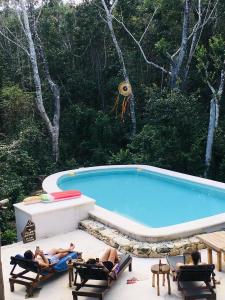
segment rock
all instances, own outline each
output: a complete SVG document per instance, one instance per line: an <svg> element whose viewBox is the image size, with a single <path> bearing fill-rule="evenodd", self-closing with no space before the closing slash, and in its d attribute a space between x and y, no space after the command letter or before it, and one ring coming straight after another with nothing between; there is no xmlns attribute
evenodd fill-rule
<svg viewBox="0 0 225 300"><path fill-rule="evenodd" d="M195 244L197 244L201 241L196 237L194 236L189 238L190 243Z"/></svg>
<svg viewBox="0 0 225 300"><path fill-rule="evenodd" d="M170 243L163 242L162 244L157 247L156 252L159 253L165 253L163 254L167 253L170 253L171 249L173 249L174 245L173 244L169 242Z"/></svg>
<svg viewBox="0 0 225 300"><path fill-rule="evenodd" d="M180 249L178 249L174 247L170 252L170 254L168 255L173 256L180 255L181 254Z"/></svg>
<svg viewBox="0 0 225 300"><path fill-rule="evenodd" d="M114 238L114 243L117 244L119 249L121 248L126 249L128 250L126 251L130 251L131 245L131 244L130 240L124 237L120 236Z"/></svg>
<svg viewBox="0 0 225 300"><path fill-rule="evenodd" d="M186 242L182 240L177 240L179 241L174 241L174 247L179 248L177 249L181 248L185 248L184 247L186 244Z"/></svg>
<svg viewBox="0 0 225 300"><path fill-rule="evenodd" d="M188 238L171 241L151 242L140 242L129 237L121 233L117 230L103 224L98 221L91 219L80 221L79 228L88 232L109 245L118 249L122 252L129 252L139 257L148 257L157 258L164 257L168 254L173 256L177 255L182 254L186 251L191 249L195 250L197 246L198 250L205 248L205 245L198 240L195 236Z"/></svg>
<svg viewBox="0 0 225 300"><path fill-rule="evenodd" d="M149 257L149 256L151 252L151 248L147 244L143 243L139 242L141 243L135 244L133 245L132 250L133 248L132 254L133 252L136 256L143 257Z"/></svg>
<svg viewBox="0 0 225 300"><path fill-rule="evenodd" d="M105 228L101 230L100 233L101 235L110 239L113 239L117 237L118 236L118 232L112 231L114 230L107 228Z"/></svg>
<svg viewBox="0 0 225 300"><path fill-rule="evenodd" d="M199 250L204 249L206 249L207 248L205 244L203 243L198 243L198 248Z"/></svg>

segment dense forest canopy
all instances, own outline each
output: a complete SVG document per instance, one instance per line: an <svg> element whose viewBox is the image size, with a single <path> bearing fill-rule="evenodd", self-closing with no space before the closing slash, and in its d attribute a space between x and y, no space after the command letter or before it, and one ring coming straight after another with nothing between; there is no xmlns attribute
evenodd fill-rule
<svg viewBox="0 0 225 300"><path fill-rule="evenodd" d="M221 181L225 180L224 64L225 56L225 2L221 0L87 0L76 6L73 1L49 0L42 1L2 0L0 15L0 198L9 198L11 206L3 216L2 237L3 243L13 241L15 237L14 230L12 205L41 188L41 179L53 172L85 166L112 164L146 164ZM112 109L118 96L118 86L122 81L129 82L132 88L132 96L128 100L126 112L121 119L123 96L119 95L117 111Z"/></svg>

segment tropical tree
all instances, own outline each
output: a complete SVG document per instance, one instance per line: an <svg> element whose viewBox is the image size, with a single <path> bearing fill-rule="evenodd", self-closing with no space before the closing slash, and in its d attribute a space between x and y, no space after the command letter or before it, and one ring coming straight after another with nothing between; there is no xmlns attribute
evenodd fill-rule
<svg viewBox="0 0 225 300"><path fill-rule="evenodd" d="M105 20L107 24L110 31L111 36L116 49L121 66L122 71L124 79L129 85L130 83L128 72L125 64L124 57L123 53L120 47L114 30L113 23L113 13L118 3L118 0L110 1L108 3L104 0L101 0L103 6L105 11L106 18ZM135 104L135 100L133 90L131 91L130 104L130 111L132 127L132 135L134 136L136 133L136 125Z"/></svg>
<svg viewBox="0 0 225 300"><path fill-rule="evenodd" d="M211 0L205 1L199 0L197 1L183 0L183 17L180 42L179 46L175 45L173 46L177 47L175 51L170 47L171 43L164 37L157 41L156 46L159 50L163 50L168 60L168 67L166 68L155 62L150 57L149 59L142 44L145 36L154 23L154 19L157 20L157 14L161 9L163 15L167 13L171 2L165 1L147 1L150 5L153 12L150 16L147 24L140 36L140 38L136 38L134 33L129 30L122 18L114 18L124 29L133 40L140 51L146 63L166 74L170 76L170 87L173 89L182 89L186 84L188 77L192 60L197 46L202 35L203 30L207 24L213 21L216 19L218 0L212 1ZM177 0L177 6L180 7L180 0ZM170 55L170 50L175 52Z"/></svg>
<svg viewBox="0 0 225 300"><path fill-rule="evenodd" d="M8 27L3 23L0 32L1 35L22 49L27 55L30 61L32 69L33 74L33 78L35 86L36 96L36 105L41 117L45 124L48 130L51 137L52 143L52 151L56 162L59 158L59 131L60 109L60 91L58 86L52 79L49 70L48 64L42 44L39 36L37 30L37 26L33 13L29 17L29 12L33 12L34 4L33 2L28 3L26 0L21 0L17 1L12 1L10 5L13 5L13 11L10 13L16 12L17 15L28 46L23 45L23 41L19 40L16 35L12 33ZM51 121L44 104L43 97L42 87L40 73L40 69L38 65L37 52L36 47L40 48L39 49L40 54L44 68L44 72L51 91L53 96L54 102L54 108L53 117L52 121ZM37 44L35 48L34 36L36 38Z"/></svg>
<svg viewBox="0 0 225 300"><path fill-rule="evenodd" d="M218 126L219 119L220 103L224 88L225 76L225 43L224 39L220 36L215 36L209 40L209 44L208 51L203 45L198 48L197 56L198 64L199 71L203 72L205 81L211 93L210 110L209 117L208 132L206 145L205 158L205 167L204 176L207 177L211 163L212 157L213 143L216 130Z"/></svg>

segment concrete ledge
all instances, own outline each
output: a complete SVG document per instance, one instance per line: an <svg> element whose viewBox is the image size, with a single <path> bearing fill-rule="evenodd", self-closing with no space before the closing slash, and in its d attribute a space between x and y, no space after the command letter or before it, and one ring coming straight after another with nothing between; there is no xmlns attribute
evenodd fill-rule
<svg viewBox="0 0 225 300"><path fill-rule="evenodd" d="M198 248L199 250L205 248L204 244L198 240L195 236L184 239L179 239L172 241L171 240L153 243L149 242L141 242L131 238L115 229L111 228L104 224L92 219L87 219L79 222L79 228L85 231L94 236L100 240L111 246L116 248L122 252L129 252L136 256L141 257L157 258L164 257L167 255L171 255L172 256L182 254L188 248L194 249Z"/></svg>
<svg viewBox="0 0 225 300"><path fill-rule="evenodd" d="M45 238L64 233L70 232L74 230L78 227L78 223L82 220L88 218L88 213L93 209L95 202L94 200L83 195L79 198L71 199L70 200L60 201L53 203L38 203L30 205L24 205L24 203L20 203L14 204L15 214L16 218L17 236L18 241L22 240L21 234L28 220L35 222L36 239L40 239Z"/></svg>

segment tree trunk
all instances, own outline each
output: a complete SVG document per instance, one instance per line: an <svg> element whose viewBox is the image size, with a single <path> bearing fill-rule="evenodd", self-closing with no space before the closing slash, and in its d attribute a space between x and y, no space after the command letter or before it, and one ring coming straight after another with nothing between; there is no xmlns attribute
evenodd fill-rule
<svg viewBox="0 0 225 300"><path fill-rule="evenodd" d="M212 93L212 98L210 104L210 113L208 131L205 159L205 166L204 177L207 177L211 162L212 154L213 143L215 132L218 126L219 116L219 103L223 92L225 79L225 74L224 69L221 70L220 79L220 84L217 92L208 80L208 73L206 68L206 73L207 83Z"/></svg>
<svg viewBox="0 0 225 300"><path fill-rule="evenodd" d="M213 143L215 131L218 125L219 107L215 98L213 98L211 99L210 108L210 113L208 131L207 142L206 146L205 163L205 168L204 177L207 177L211 162L212 154Z"/></svg>
<svg viewBox="0 0 225 300"><path fill-rule="evenodd" d="M33 77L36 91L36 104L40 114L46 125L49 132L51 136L52 142L52 151L56 161L58 160L59 156L58 140L59 136L59 123L60 101L59 90L56 84L52 80L48 81L51 87L53 93L57 101L55 101L55 109L54 111L53 126L46 112L43 102L41 82L38 68L36 52L29 22L29 20L24 0L20 0L20 6L22 10L23 21L24 25L24 29L28 44L29 48L29 56L31 63L33 73Z"/></svg>
<svg viewBox="0 0 225 300"><path fill-rule="evenodd" d="M52 146L53 156L55 157L55 161L57 162L59 158L59 128L54 126L53 129L52 136L51 134L52 138Z"/></svg>
<svg viewBox="0 0 225 300"><path fill-rule="evenodd" d="M171 79L170 84L172 89L177 88L178 84L179 74L180 76L181 67L184 61L185 56L187 51L188 41L189 26L190 8L190 0L185 0L184 3L184 16L183 25L182 36L181 45L178 57L176 56L172 58L171 69Z"/></svg>
<svg viewBox="0 0 225 300"><path fill-rule="evenodd" d="M117 52L121 66L123 74L124 80L128 83L130 83L129 77L127 71L124 60L123 55L123 54L117 40L114 30L112 22L112 11L108 9L104 0L102 0L102 3L106 13L107 22L110 32L111 36ZM130 100L130 110L132 129L132 135L133 137L136 133L136 123L135 104L135 100L133 92L132 93Z"/></svg>

